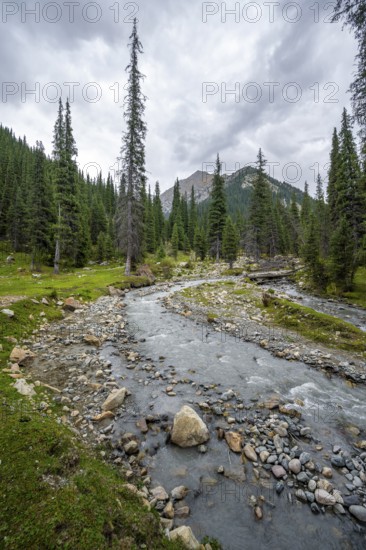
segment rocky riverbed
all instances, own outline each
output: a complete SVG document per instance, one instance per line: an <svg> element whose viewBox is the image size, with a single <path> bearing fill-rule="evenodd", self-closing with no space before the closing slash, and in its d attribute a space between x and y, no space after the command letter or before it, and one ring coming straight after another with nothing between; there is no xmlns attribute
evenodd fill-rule
<svg viewBox="0 0 366 550"><path fill-rule="evenodd" d="M342 376L356 383L366 384L366 362L359 354L336 350L319 343L315 345L293 330L282 329L272 324L270 316L255 304L262 301L262 289L247 285L249 290L242 290L244 284L240 281L230 280L230 293L228 287L220 284L205 283L197 298L197 292L191 297L188 293L177 292L165 298L164 303L167 308L182 315L190 317L206 326L208 339L214 333L227 333L238 339L257 343L277 357L300 361L312 367L324 370L330 374ZM282 298L288 298L285 292L277 294ZM238 284L237 293L232 291L231 284L234 288Z"/></svg>
<svg viewBox="0 0 366 550"><path fill-rule="evenodd" d="M305 537L298 547L304 548L320 539L323 548L362 548L365 543L366 505L366 445L364 427L346 423L331 428L304 415L304 401L280 391L250 391L250 380L243 392L232 376L218 375L218 369L200 371L198 355L194 365L185 347L183 330L200 332L202 328L191 319L200 319L199 313L187 308L176 296L170 297L168 284L157 288L103 297L92 304L84 305L70 301L66 308L63 322L44 326L35 338L23 343L29 350L23 360L13 353L11 373L26 388L41 384L50 387L49 398L41 405L46 412L50 399L60 404L60 422L67 423L80 438L98 449L102 456L123 472L131 489L139 494L145 503L160 513L162 526L172 538L181 535L192 549L200 547L196 539L208 533L219 537L226 549L242 549L242 536L246 533L249 548L278 545L282 548L292 548L295 531ZM267 339L256 321L253 341L264 354L270 351L276 355L273 361L301 362L329 371L328 364L336 366L354 380L361 381L360 366L349 360L343 368L320 350L308 350L304 344ZM148 317L157 313L171 325L176 321L181 329L182 343L176 337L177 347L170 349L164 336L167 326L158 330L159 320L154 317L156 328L146 329L139 320L139 313L148 327ZM169 308L184 315L175 321L155 297L156 292ZM267 541L262 526L273 535ZM235 334L235 327L225 327L226 332ZM285 526L287 516L291 517L292 525ZM361 388L355 388L358 401ZM268 368L257 360L259 368ZM219 333L206 323L208 330Z"/></svg>

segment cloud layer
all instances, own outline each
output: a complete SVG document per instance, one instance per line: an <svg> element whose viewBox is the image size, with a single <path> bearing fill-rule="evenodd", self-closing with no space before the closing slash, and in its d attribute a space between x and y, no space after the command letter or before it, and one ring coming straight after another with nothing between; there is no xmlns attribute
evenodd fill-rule
<svg viewBox="0 0 366 550"><path fill-rule="evenodd" d="M342 109L349 106L348 88L353 76L356 41L340 24L330 24L331 4L327 2L209 2L161 0L144 0L137 2L3 2L0 38L2 57L0 72L2 87L1 123L14 129L17 135L26 135L30 144L41 139L50 154L58 96L71 97L74 132L79 152L78 163L94 176L99 165L105 172L115 170L124 126L122 109L129 52L127 47L133 16L137 16L144 53L140 61L141 70L146 76L143 89L148 99L146 106L147 136L147 168L152 186L158 178L163 190L171 186L177 176L184 177L212 163L219 151L226 173L254 160L261 146L275 176L302 188L306 178L314 191L317 169L325 176L329 153L332 129L339 124Z"/></svg>

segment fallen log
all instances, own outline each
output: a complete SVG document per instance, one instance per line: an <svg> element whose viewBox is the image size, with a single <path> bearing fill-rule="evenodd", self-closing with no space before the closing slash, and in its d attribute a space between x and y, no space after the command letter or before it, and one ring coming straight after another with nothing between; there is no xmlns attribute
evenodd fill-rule
<svg viewBox="0 0 366 550"><path fill-rule="evenodd" d="M304 268L300 267L292 270L280 271L259 272L255 272L247 273L246 276L247 277L251 280L261 280L272 279L285 278L294 274L298 271Z"/></svg>

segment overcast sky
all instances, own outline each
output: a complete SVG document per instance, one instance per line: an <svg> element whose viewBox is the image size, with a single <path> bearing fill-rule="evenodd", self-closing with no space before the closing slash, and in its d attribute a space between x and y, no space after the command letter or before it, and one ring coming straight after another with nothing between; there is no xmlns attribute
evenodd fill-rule
<svg viewBox="0 0 366 550"><path fill-rule="evenodd" d="M122 108L129 52L127 46L134 15L139 19L138 29L144 50L139 66L146 77L142 88L148 99L146 105L147 138L146 142L147 168L151 185L159 179L162 191L172 186L176 177L183 178L200 169L211 171L218 151L226 174L255 160L259 146L263 150L273 176L302 188L306 178L314 191L314 176L318 166L322 175L326 174L333 126L339 126L342 108L350 106L348 90L354 70L356 42L348 30L342 30L342 25L328 23L333 4L326 1L276 2L201 2L197 0L146 0L135 2L105 2L3 2L0 38L2 97L0 121L19 135L26 135L29 145L42 140L49 155L52 150L52 137L59 95L65 101L70 96L74 133L79 153L78 162L93 178L99 165L105 174L115 170L124 125Z"/></svg>

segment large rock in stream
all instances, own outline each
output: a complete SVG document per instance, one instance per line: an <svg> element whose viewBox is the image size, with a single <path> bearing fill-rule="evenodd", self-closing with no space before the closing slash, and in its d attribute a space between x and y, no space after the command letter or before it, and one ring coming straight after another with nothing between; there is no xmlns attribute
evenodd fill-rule
<svg viewBox="0 0 366 550"><path fill-rule="evenodd" d="M117 408L123 403L126 396L127 392L126 388L119 388L121 389L116 389L112 391L104 402L102 406L102 410L105 411L112 411Z"/></svg>
<svg viewBox="0 0 366 550"><path fill-rule="evenodd" d="M190 447L199 445L206 442L209 438L209 432L207 427L203 421L191 407L187 406L183 406L179 412L175 415L171 437L172 442L181 447Z"/></svg>
<svg viewBox="0 0 366 550"><path fill-rule="evenodd" d="M190 527L186 526L182 526L177 528L170 532L170 537L172 541L177 541L179 540L184 543L188 550L197 550L201 547L199 543L195 537Z"/></svg>

